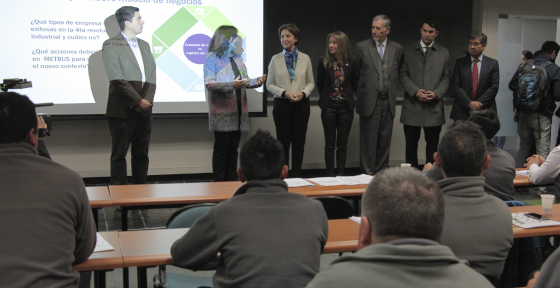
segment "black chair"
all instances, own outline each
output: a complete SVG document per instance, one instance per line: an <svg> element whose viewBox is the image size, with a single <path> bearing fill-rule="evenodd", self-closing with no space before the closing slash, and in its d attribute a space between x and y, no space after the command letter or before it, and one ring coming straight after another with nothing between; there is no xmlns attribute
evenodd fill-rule
<svg viewBox="0 0 560 288"><path fill-rule="evenodd" d="M354 212L351 204L345 199L340 197L330 196L323 196L321 197L315 197L311 199L315 200L320 201L322 204L329 220L338 219L346 219L352 216Z"/></svg>
<svg viewBox="0 0 560 288"><path fill-rule="evenodd" d="M212 277L195 277L179 274L166 272L166 266L164 265L159 266L159 273L154 276L154 288L164 288L177 287L188 288L213 287ZM217 203L205 203L186 206L174 212L170 217L166 225L166 229L185 228L189 228L193 225L195 221L201 217ZM216 270L217 266L217 262L211 262L201 269L200 271Z"/></svg>

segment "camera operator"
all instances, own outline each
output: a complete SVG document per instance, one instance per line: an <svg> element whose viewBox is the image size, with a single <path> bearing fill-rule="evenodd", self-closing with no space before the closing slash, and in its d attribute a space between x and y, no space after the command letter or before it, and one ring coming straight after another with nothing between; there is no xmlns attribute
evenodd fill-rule
<svg viewBox="0 0 560 288"><path fill-rule="evenodd" d="M44 136L48 136L48 132L44 133L39 132L38 145L37 147L38 153L41 156L52 160L48 151L46 145L44 141ZM48 131L47 123L44 120L42 116L38 115L37 114L37 119L38 127L39 131L43 130L44 131Z"/></svg>

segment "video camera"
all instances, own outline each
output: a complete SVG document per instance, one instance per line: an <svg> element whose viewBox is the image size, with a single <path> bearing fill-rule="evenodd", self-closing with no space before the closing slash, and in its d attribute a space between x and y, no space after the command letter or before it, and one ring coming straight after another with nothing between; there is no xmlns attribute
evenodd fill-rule
<svg viewBox="0 0 560 288"><path fill-rule="evenodd" d="M25 79L13 78L11 79L3 79L3 83L0 86L0 90L7 93L9 89L21 89L28 88L32 87L32 82ZM46 136L50 136L51 126L52 128L52 122L49 114L43 113L39 113L38 116L42 116L48 128L40 128L38 132L38 137L42 138ZM47 103L36 103L34 107L41 107L51 106L55 105L51 102Z"/></svg>

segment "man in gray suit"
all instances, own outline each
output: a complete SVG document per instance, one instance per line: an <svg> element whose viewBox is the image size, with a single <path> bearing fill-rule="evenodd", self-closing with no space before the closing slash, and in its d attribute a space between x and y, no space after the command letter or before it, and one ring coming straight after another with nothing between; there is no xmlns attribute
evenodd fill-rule
<svg viewBox="0 0 560 288"><path fill-rule="evenodd" d="M146 183L149 162L148 153L149 143L152 127L152 105L156 88L156 69L155 62L148 43L135 37L142 32L144 22L141 18L138 7L124 6L116 11L115 15L122 32L105 41L103 45L102 53L105 69L110 83L106 114L108 118L112 140L111 167L111 185L127 184L127 171L126 156L128 149L131 145L132 180L134 184L142 184Z"/></svg>
<svg viewBox="0 0 560 288"><path fill-rule="evenodd" d="M403 101L400 122L403 123L406 142L406 162L412 164L413 167L418 167L418 160L417 153L421 130L423 126L426 143L426 161L433 164L433 155L437 150L441 128L445 121L444 111L442 98L448 89L450 76L449 65L449 54L446 48L436 44L434 40L439 32L438 22L430 17L423 21L420 30L422 40L407 46L403 49L403 57L399 73L400 81L406 93Z"/></svg>
<svg viewBox="0 0 560 288"><path fill-rule="evenodd" d="M356 97L356 111L360 116L360 164L363 173L371 175L388 166L394 116L395 112L397 88L399 84L398 73L402 55L402 45L387 39L387 35L390 31L391 23L390 19L384 15L378 15L373 18L372 29L372 38L358 43L354 51L354 55L360 76Z"/></svg>

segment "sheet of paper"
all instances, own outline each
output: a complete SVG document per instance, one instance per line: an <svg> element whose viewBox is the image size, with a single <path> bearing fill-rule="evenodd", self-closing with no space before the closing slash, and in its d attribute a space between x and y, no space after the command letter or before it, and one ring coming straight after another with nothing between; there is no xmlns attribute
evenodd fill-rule
<svg viewBox="0 0 560 288"><path fill-rule="evenodd" d="M515 172L517 173L515 174L525 176L529 176L529 170L520 170Z"/></svg>
<svg viewBox="0 0 560 288"><path fill-rule="evenodd" d="M337 177L318 177L316 178L306 178L306 180L308 180L323 186L333 186L346 185L350 185L348 182L341 179Z"/></svg>
<svg viewBox="0 0 560 288"><path fill-rule="evenodd" d="M288 178L283 180L287 183L288 187L300 187L311 186L315 186L314 184L307 181L301 178Z"/></svg>
<svg viewBox="0 0 560 288"><path fill-rule="evenodd" d="M349 183L349 185L369 184L373 178L374 177L366 174L360 174L362 175L350 176L337 176L337 178L341 179Z"/></svg>
<svg viewBox="0 0 560 288"><path fill-rule="evenodd" d="M97 234L97 240L96 245L94 249L94 252L110 251L114 250L114 247L109 244L98 232Z"/></svg>
<svg viewBox="0 0 560 288"><path fill-rule="evenodd" d="M513 224L521 227L526 229L531 228L543 227L552 226L559 226L560 222L555 221L551 220L542 220L544 221L539 220L529 217L525 216L524 213L512 213L512 222Z"/></svg>
<svg viewBox="0 0 560 288"><path fill-rule="evenodd" d="M359 216L352 216L348 218L358 223L361 223L361 217Z"/></svg>

